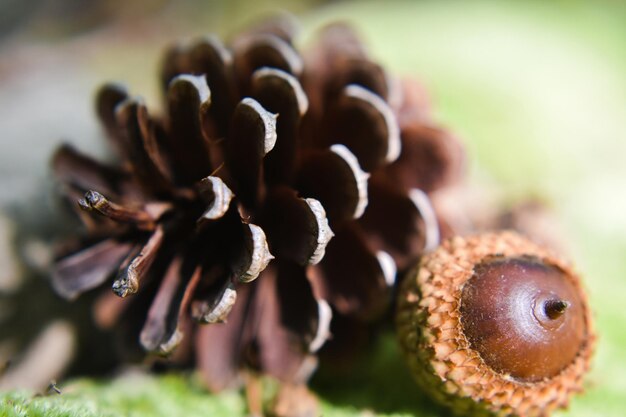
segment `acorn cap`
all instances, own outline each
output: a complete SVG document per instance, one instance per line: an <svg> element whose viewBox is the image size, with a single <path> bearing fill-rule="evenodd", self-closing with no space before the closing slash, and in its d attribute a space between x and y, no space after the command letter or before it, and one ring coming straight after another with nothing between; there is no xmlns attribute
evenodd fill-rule
<svg viewBox="0 0 626 417"><path fill-rule="evenodd" d="M446 241L435 251L423 257L417 268L410 272L403 284L396 318L400 343L418 384L438 401L465 415L532 416L548 416L554 409L566 407L572 394L582 390L584 374L588 371L595 339L587 300L579 279L568 263L543 248L512 232L502 232L464 238L456 237Z"/></svg>

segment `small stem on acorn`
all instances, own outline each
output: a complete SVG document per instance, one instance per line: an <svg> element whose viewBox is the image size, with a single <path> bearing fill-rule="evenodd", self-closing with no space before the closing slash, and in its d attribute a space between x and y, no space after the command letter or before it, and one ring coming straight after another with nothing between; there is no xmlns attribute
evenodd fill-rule
<svg viewBox="0 0 626 417"><path fill-rule="evenodd" d="M553 320L559 318L567 309L570 305L570 303L566 301L562 300L557 300L551 299L553 300L547 300L544 304L544 309L546 316Z"/></svg>

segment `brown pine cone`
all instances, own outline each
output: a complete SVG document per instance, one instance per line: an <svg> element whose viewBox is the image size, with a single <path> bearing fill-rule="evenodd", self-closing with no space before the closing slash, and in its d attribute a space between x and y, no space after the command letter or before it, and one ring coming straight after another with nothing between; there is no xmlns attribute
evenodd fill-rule
<svg viewBox="0 0 626 417"><path fill-rule="evenodd" d="M212 36L169 48L160 74L165 97L165 115L152 117L143 101L113 83L100 88L96 101L97 112L120 162L118 166L107 166L64 145L53 158L54 172L74 201L89 233L76 250L59 258L52 279L57 292L70 300L113 279L113 294L105 293L95 307L97 320L103 326L141 324L139 338L145 350L167 355L186 334L195 347L197 361L211 390L237 385L244 369L265 373L289 383L304 383L316 366L315 353L328 338L332 314L364 320L379 316L388 304L397 269L404 269L426 249L438 244L438 220L429 203L428 193L458 179L463 163L463 150L454 138L431 123L420 86L410 82L397 82L372 60L352 31L342 24L325 27L317 43L304 59L294 50L291 30L281 22L259 26L239 36L228 47ZM194 327L187 319L211 325Z"/></svg>

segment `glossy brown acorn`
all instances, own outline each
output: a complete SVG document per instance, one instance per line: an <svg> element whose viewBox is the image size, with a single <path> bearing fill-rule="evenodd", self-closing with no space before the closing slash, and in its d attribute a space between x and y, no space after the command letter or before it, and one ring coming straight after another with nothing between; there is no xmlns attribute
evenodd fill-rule
<svg viewBox="0 0 626 417"><path fill-rule="evenodd" d="M582 390L582 378L588 369L594 340L589 307L578 277L567 263L545 249L512 232L502 232L466 238L453 238L425 257L404 282L397 317L398 332L401 344L418 383L438 401L452 407L458 414L545 416L555 409L566 406L572 394Z"/></svg>

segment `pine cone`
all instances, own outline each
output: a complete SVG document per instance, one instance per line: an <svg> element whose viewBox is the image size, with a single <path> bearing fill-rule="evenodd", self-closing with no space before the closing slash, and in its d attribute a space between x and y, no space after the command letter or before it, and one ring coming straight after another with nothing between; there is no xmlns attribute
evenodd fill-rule
<svg viewBox="0 0 626 417"><path fill-rule="evenodd" d="M416 83L396 81L371 59L353 32L344 25L329 25L304 59L293 49L291 28L283 22L271 22L237 36L228 48L213 36L172 47L166 53L161 73L166 109L163 117L152 117L142 100L115 84L104 85L96 96L97 113L121 164L108 166L64 145L53 158L54 171L72 200L79 199L78 211L89 232L74 252L58 258L52 280L58 293L70 299L113 279L113 294L126 299L123 303L109 292L95 306L97 321L102 325L142 321L139 339L146 350L167 355L180 342L185 331L196 347L196 359L211 390L237 385L243 368L265 373L287 382L305 382L317 363L314 354L328 338L331 315L367 320L379 316L388 304L397 269L404 269L425 250L438 244L438 220L429 203L428 193L458 179L463 163L463 150L454 138L431 123L421 88ZM188 319L212 325L194 327Z"/></svg>

